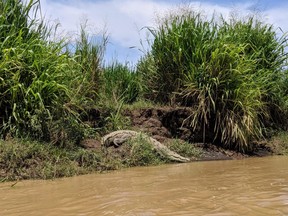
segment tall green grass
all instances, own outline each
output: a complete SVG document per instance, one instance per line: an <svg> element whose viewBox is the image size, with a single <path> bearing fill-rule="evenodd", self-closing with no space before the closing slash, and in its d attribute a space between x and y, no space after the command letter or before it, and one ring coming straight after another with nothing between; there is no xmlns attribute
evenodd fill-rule
<svg viewBox="0 0 288 216"><path fill-rule="evenodd" d="M105 126L101 129L110 131L123 129L129 127L131 123L128 117L123 115L124 105L130 105L136 102L141 98L142 90L142 85L140 81L139 75L134 69L129 67L128 64L123 64L116 61L110 65L109 65L104 68L100 78L101 88L98 94L99 98L96 103L98 107L105 112L107 116L105 119Z"/></svg>
<svg viewBox="0 0 288 216"><path fill-rule="evenodd" d="M243 20L232 17L228 22L223 20L222 26L219 30L219 34L227 36L225 40L229 43L233 43L237 46L245 45L244 51L247 57L253 59L254 63L254 67L251 71L251 75L253 79L261 89L262 95L262 100L266 105L268 115L262 117L263 121L271 125L277 126L285 126L286 122L285 111L287 107L285 104L287 100L287 94L284 92L287 87L284 80L287 80L287 71L285 68L287 65L287 51L285 51L287 44L287 33L278 34L272 25L266 24L254 17L248 17L247 19Z"/></svg>
<svg viewBox="0 0 288 216"><path fill-rule="evenodd" d="M61 54L62 47L61 43L52 43L48 42L49 33L50 29L43 24L42 21L38 21L36 17L29 19L29 12L36 7L37 11L37 1L30 1L27 5L22 5L21 1L8 0L0 2L1 12L0 29L1 35L0 48L0 75L1 79L0 88L1 98L0 107L2 111L1 114L2 132L6 133L14 131L16 133L23 133L28 130L31 134L36 134L45 137L47 136L48 128L47 123L52 120L55 109L61 109L61 104L68 99L69 95L68 90L62 82L69 67L69 60L66 56Z"/></svg>
<svg viewBox="0 0 288 216"><path fill-rule="evenodd" d="M139 78L139 74L128 66L117 62L116 62L104 68L102 79L102 98L106 100L111 101L114 105L122 102L130 104L136 101L140 97L142 90L142 86Z"/></svg>
<svg viewBox="0 0 288 216"><path fill-rule="evenodd" d="M53 35L57 33L55 29L46 25L42 19L38 19L40 11L40 2L37 0L30 0L24 4L18 0L0 1L0 96L0 128L2 136L26 136L33 137L37 139L48 140L58 143L65 143L70 139L77 143L83 137L86 127L79 118L79 112L85 108L85 104L92 100L95 100L94 93L100 85L98 79L100 72L101 51L99 47L88 42L83 28L82 28L79 42L77 43L76 52L64 52L67 42L65 39L55 42L53 40Z"/></svg>
<svg viewBox="0 0 288 216"><path fill-rule="evenodd" d="M88 32L87 27L87 22L80 24L80 34L76 40L75 49L73 53L73 57L77 63L76 68L77 72L81 72L83 79L80 80L84 83L75 83L79 88L78 90L84 98L89 98L95 100L97 99L99 92L101 88L101 77L103 73L103 67L102 62L108 40L108 38L105 32L98 34L93 34Z"/></svg>
<svg viewBox="0 0 288 216"><path fill-rule="evenodd" d="M204 60L208 58L209 52L215 48L214 43L206 43L209 41L213 41L216 33L216 25L211 22L213 21L206 21L202 20L201 14L188 14L185 12L184 14L168 16L156 30L151 30L155 38L152 47L151 54L153 55L157 70L157 76L152 78L158 94L157 99L164 102L169 102L178 91L182 88L187 75L187 71L196 69L197 67L202 65ZM201 71L197 75L200 80L201 78Z"/></svg>
<svg viewBox="0 0 288 216"><path fill-rule="evenodd" d="M198 132L201 127L204 142L211 141L242 150L249 149L251 140L262 137L266 121L275 121L273 114L276 110L284 112L283 83L287 76L283 69L287 59L285 51L286 43L286 37L278 38L272 26L261 22L252 16L244 20L232 18L228 22L223 20L216 22L214 18L207 19L199 13L184 11L180 13L171 14L155 29L150 30L154 37L154 41L149 54L141 60L138 66L139 71L142 75L143 81L154 94L154 100L165 104L170 103L195 107L190 119L192 129ZM209 137L205 134L211 134L211 130L214 137ZM154 67L148 67L149 63Z"/></svg>

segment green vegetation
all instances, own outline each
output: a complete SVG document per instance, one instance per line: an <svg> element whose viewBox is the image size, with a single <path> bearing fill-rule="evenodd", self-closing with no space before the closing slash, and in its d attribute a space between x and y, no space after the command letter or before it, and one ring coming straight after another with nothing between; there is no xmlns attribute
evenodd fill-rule
<svg viewBox="0 0 288 216"><path fill-rule="evenodd" d="M171 162L165 158L160 157L151 144L146 139L139 135L138 137L131 139L120 148L110 148L106 151L92 150L87 150L77 146L60 148L50 143L42 143L25 139L15 139L4 141L0 141L0 182L7 181L11 181L27 179L49 179L72 176L94 172L104 172L121 168L136 166L158 165ZM191 144L175 140L170 143L169 146L173 150L186 156L198 158L201 154L200 150L195 148Z"/></svg>
<svg viewBox="0 0 288 216"><path fill-rule="evenodd" d="M167 146L170 150L174 151L182 156L190 158L192 158L196 159L201 157L202 155L202 151L201 149L196 147L190 143L178 139L174 139L168 143Z"/></svg>
<svg viewBox="0 0 288 216"><path fill-rule="evenodd" d="M76 143L83 138L85 125L82 124L79 118L79 110L83 109L87 103L93 99L91 89L95 84L95 76L98 61L94 64L93 68L85 64L98 55L98 51L91 44L91 49L86 50L87 46L85 39L86 36L82 33L81 37L83 46L77 45L76 53L72 55L63 51L66 45L65 40L54 42L52 36L55 30L46 26L43 22L36 19L39 8L38 1L29 1L26 5L22 5L21 1L9 0L0 2L1 19L0 20L0 30L1 34L0 41L0 91L1 97L0 106L1 112L0 116L1 122L0 128L3 139L7 136L28 136L40 140L51 141L65 146L69 142ZM34 17L31 18L31 12L35 9ZM83 58L79 60L79 51Z"/></svg>
<svg viewBox="0 0 288 216"><path fill-rule="evenodd" d="M60 177L71 176L82 174L86 174L93 171L102 171L110 169L109 165L105 166L102 162L103 155L100 154L93 151L88 151L81 148L65 149L57 147L53 145L45 143L33 142L25 140L19 140L16 139L8 141L0 141L0 181L6 181L28 179L48 179Z"/></svg>
<svg viewBox="0 0 288 216"><path fill-rule="evenodd" d="M108 98L105 100L111 101L112 104L119 103L119 101L123 102L126 104L130 104L136 101L141 93L141 85L138 74L127 66L116 62L111 65L107 66L104 70L103 75L103 81L102 98Z"/></svg>
<svg viewBox="0 0 288 216"><path fill-rule="evenodd" d="M152 144L146 139L141 135L137 137L132 139L127 143L130 147L130 155L128 159L127 160L127 165L130 166L138 166L157 165L165 163L163 162L168 162L167 159L163 158L160 156L158 154L153 148Z"/></svg>
<svg viewBox="0 0 288 216"><path fill-rule="evenodd" d="M287 155L288 157L288 135L287 131L283 132L283 131L276 133L270 140L269 138L267 146L273 150L274 154L283 155Z"/></svg>
<svg viewBox="0 0 288 216"><path fill-rule="evenodd" d="M108 156L101 150L86 150L80 147L80 142L86 138L100 137L107 132L131 127L131 120L124 115L125 111L157 106L185 106L191 108L191 116L183 121L189 122L194 133L201 133L204 143L209 142L236 150L246 151L254 149L255 141L270 137L276 132L287 129L288 116L287 101L288 90L287 61L287 38L285 34L280 38L273 26L264 23L252 16L244 19L232 17L228 20L212 18L207 20L199 13L182 10L165 17L156 29L149 29L154 37L151 47L151 51L142 57L134 69L117 62L104 67L103 58L108 38L105 33L95 35L88 32L85 23L81 26L78 38L72 42L65 38L56 41L57 27L47 25L40 17L40 0L28 0L25 4L18 0L6 0L0 2L0 138L0 177L1 181L31 178L41 178L45 179L113 169L130 166L143 166L168 162L153 151L150 144L141 138L130 140L123 148L110 150L115 156ZM173 150L185 156L193 158L201 157L201 151L188 142L175 140L167 145ZM286 135L280 133L272 148L278 153L287 154Z"/></svg>
<svg viewBox="0 0 288 216"><path fill-rule="evenodd" d="M191 126L195 131L202 127L203 139L209 142L221 143L227 147L244 151L250 148L251 140L262 138L273 121L273 127L283 128L286 121L286 93L287 71L284 70L287 58L285 51L286 44L286 37L278 38L272 26L263 23L252 16L244 20L232 18L228 21L222 20L216 22L214 18L207 20L200 14L189 11L185 11L178 14L172 14L162 21L157 29L150 29L155 37L151 52L139 62L139 70L147 87L152 92L147 94L155 101L161 101L165 104L176 104L193 107L195 111L191 113ZM213 137L206 136L206 131L213 131Z"/></svg>
<svg viewBox="0 0 288 216"><path fill-rule="evenodd" d="M122 144L121 148L108 148L106 153L105 164L110 164L110 168L116 168L116 169L135 166L144 166L164 164L170 161L165 158L161 157L153 148L152 144L146 139L141 135L134 138L128 140L126 143Z"/></svg>

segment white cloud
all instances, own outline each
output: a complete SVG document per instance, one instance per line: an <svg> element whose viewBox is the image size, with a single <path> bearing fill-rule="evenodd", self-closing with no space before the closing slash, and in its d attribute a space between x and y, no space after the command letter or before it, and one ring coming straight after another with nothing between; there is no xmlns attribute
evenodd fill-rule
<svg viewBox="0 0 288 216"><path fill-rule="evenodd" d="M99 29L107 28L108 32L113 40L123 46L133 46L139 44L139 30L143 27L152 24L155 11L161 11L169 9L169 5L164 3L156 3L152 1L140 0L122 0L124 1L117 0L99 1L95 2L87 1L68 1L68 5L67 3L46 0L42 2L42 10L50 20L58 20L61 24L62 28L69 32L76 32L82 19L88 19L89 23Z"/></svg>
<svg viewBox="0 0 288 216"><path fill-rule="evenodd" d="M288 4L286 7L270 9L271 10L266 11L266 16L267 20L271 25L272 23L275 28L281 28L284 32L288 31L288 24L287 19L288 21L288 14L287 12L288 8Z"/></svg>
<svg viewBox="0 0 288 216"><path fill-rule="evenodd" d="M72 33L76 33L83 18L88 19L90 25L94 26L99 30L106 28L110 36L110 41L111 41L119 46L126 48L133 46L140 47L140 39L146 40L142 38L145 33L143 32L139 33L139 31L142 27L149 26L155 26L155 14L162 14L168 11L168 9L173 9L176 5L170 2L153 0L103 0L98 1L78 0L67 0L63 1L49 0L41 0L42 11L49 20L56 20L60 22L63 30ZM237 11L240 13L248 13L253 4L249 3L230 5L226 6L197 1L190 4L193 9L204 11L208 17L215 12L220 13L225 17L228 17L231 10ZM265 11L268 21L277 26L281 26L285 32L288 30L288 23L287 25L288 16L287 12L288 5L284 8L275 8L272 10Z"/></svg>

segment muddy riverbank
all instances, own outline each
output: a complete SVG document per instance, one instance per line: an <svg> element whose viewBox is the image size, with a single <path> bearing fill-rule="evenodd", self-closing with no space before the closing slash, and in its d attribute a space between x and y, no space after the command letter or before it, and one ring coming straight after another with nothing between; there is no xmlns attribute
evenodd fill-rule
<svg viewBox="0 0 288 216"><path fill-rule="evenodd" d="M174 162L162 157L150 147L152 146L141 138L132 140L119 146L114 146L104 149L101 145L101 137L110 132L105 129L105 113L98 110L93 110L83 119L95 129L100 128L97 138L91 138L82 140L79 146L64 147L56 146L51 143L41 143L37 141L18 139L10 139L0 141L0 182L27 179L52 179L62 177L66 177L91 173L102 172L137 166L148 166ZM166 107L162 108L147 108L124 110L120 117L129 123L124 129L126 129L142 132L160 142L176 153L190 159L191 162L201 161L242 159L252 157L260 157L278 154L287 154L288 150L287 143L288 137L286 133L271 139L256 143L255 148L250 151L245 153L229 149L215 143L213 145L207 133L205 143L203 141L203 135L200 129L193 132L188 122L190 112L189 108L177 108Z"/></svg>
<svg viewBox="0 0 288 216"><path fill-rule="evenodd" d="M255 148L254 148L244 154L242 151L232 150L218 143L213 142L213 132L206 132L204 142L203 141L203 133L200 128L195 130L191 128L190 121L192 109L185 107L179 107L175 108L171 107L162 107L160 108L145 108L128 110L124 110L122 114L122 118L125 118L129 123L128 129L145 133L168 147L173 140L177 140L179 144L184 143L188 143L202 153L196 156L198 157L191 157L191 161L222 160L240 159L250 157L268 156L276 153L272 147L268 140L263 140L254 144ZM98 139L86 139L81 142L81 144L84 148L101 150L101 141ZM93 110L89 118L89 124L97 127L97 122L103 122L103 113L97 110ZM123 157L127 156L127 146L114 148L115 146L110 148L110 153L115 155L119 154Z"/></svg>

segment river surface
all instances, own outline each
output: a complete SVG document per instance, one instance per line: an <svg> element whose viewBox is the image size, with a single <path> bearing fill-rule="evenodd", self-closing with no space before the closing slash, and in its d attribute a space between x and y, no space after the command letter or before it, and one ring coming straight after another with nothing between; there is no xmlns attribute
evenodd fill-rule
<svg viewBox="0 0 288 216"><path fill-rule="evenodd" d="M72 215L82 216L91 215L95 216L110 215L137 215L142 216L169 215L173 216L186 215L228 216L233 215L253 216L262 215L288 215L288 157L276 157L254 158L242 160L199 162L183 164L167 165L155 167L134 168L103 174L95 174L55 180L42 181L21 181L12 187L13 183L0 183L0 216L26 216L30 215L41 216L59 216Z"/></svg>

